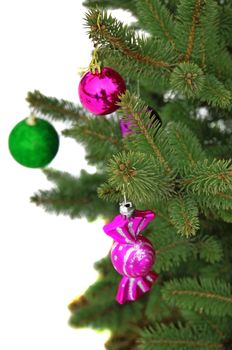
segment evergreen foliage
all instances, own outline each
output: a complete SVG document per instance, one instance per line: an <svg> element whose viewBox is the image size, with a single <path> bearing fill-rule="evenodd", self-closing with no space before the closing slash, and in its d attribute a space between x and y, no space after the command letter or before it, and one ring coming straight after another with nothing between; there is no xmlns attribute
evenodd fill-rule
<svg viewBox="0 0 232 350"><path fill-rule="evenodd" d="M232 315L232 304L231 287L222 280L213 280L206 278L198 280L188 278L184 278L180 280L173 280L166 283L163 289L163 297L172 305L177 305L181 308L193 310L201 312L203 311L207 314L222 317L226 315Z"/></svg>
<svg viewBox="0 0 232 350"><path fill-rule="evenodd" d="M153 270L160 274L151 291L135 302L119 305L114 301L120 277L113 268L108 256L96 263L95 267L99 273L99 278L83 295L70 304L71 315L70 324L75 327L109 328L113 333L106 345L107 350L167 350L216 349L229 350L232 346L232 296L231 291L232 271L231 267L232 183L232 141L231 137L232 75L232 2L225 0L140 0L130 1L86 0L85 4L88 8L85 22L91 41L98 44L100 61L120 72L127 82L127 92L120 97L119 109L114 115L105 117L92 116L81 107L67 101L45 96L38 91L30 92L27 99L35 112L51 119L68 122L62 135L75 139L85 147L87 161L96 167L96 173L92 175L83 170L78 177L67 173L49 169L44 170L45 175L55 184L50 191L40 191L32 197L32 201L50 212L68 215L72 218L84 216L91 220L101 216L110 221L118 212L117 205L123 198L123 192L140 209L152 209L158 216L149 225L145 233L156 247L156 261ZM129 10L135 17L135 22L130 25L126 25L109 12L108 8ZM119 119L130 122L132 133L122 138L119 126ZM150 107L158 111L162 120L162 127L151 119Z"/></svg>
<svg viewBox="0 0 232 350"><path fill-rule="evenodd" d="M176 66L171 75L170 80L170 84L172 89L181 93L182 93L189 98L200 94L203 88L205 79L203 72L196 64L187 62L183 62Z"/></svg>
<svg viewBox="0 0 232 350"><path fill-rule="evenodd" d="M221 349L222 347L220 343L220 337L211 330L208 326L204 325L190 325L184 326L179 323L177 325L171 324L167 325L163 324L156 324L155 327L150 327L146 329L141 332L141 339L139 343L138 350L151 350L157 348L162 349L160 350L167 349L173 350L180 349L186 350L193 349L198 349L202 350L213 349Z"/></svg>
<svg viewBox="0 0 232 350"><path fill-rule="evenodd" d="M48 117L52 120L61 121L68 121L75 122L85 120L87 113L80 107L69 101L63 100L59 100L53 97L48 97L37 91L29 92L26 99L37 114L40 115L40 114Z"/></svg>
<svg viewBox="0 0 232 350"><path fill-rule="evenodd" d="M172 200L169 205L169 214L174 225L178 233L185 235L187 237L193 235L195 235L199 227L198 210L197 203L192 198L185 196L187 197L180 197L179 195L179 197Z"/></svg>
<svg viewBox="0 0 232 350"><path fill-rule="evenodd" d="M147 30L151 35L156 37L160 37L167 43L171 44L174 48L176 50L175 42L173 36L173 30L174 22L172 17L166 6L165 6L160 2L153 0L151 1L143 0L141 1L136 1L137 8L137 12L140 19L140 22L145 30Z"/></svg>
<svg viewBox="0 0 232 350"><path fill-rule="evenodd" d="M154 196L159 199L168 198L172 190L170 180L172 179L167 175L165 173L157 161L151 157L147 157L144 153L134 152L123 152L113 156L107 168L108 178L109 184L117 189L121 189L122 194L123 183L126 185L125 190L129 198L136 203L143 203L147 201L152 201ZM163 177L159 177L162 172Z"/></svg>
<svg viewBox="0 0 232 350"><path fill-rule="evenodd" d="M102 214L101 210L99 208L105 207L104 214L111 216L115 210L115 206L111 204L106 204L99 199L96 195L97 188L104 180L104 175L100 174L89 174L84 170L82 170L80 176L77 178L65 172L57 171L53 169L45 169L43 171L47 178L55 184L55 187L50 190L43 191L41 190L30 199L37 205L43 206L46 211L61 214L68 215L73 218L84 216L90 221L92 221Z"/></svg>
<svg viewBox="0 0 232 350"><path fill-rule="evenodd" d="M91 165L99 165L99 163L105 162L107 158L111 156L121 150L122 150L122 143L120 139L120 131L118 121L118 119L110 121L106 118L103 117L99 118L87 118L85 123L76 124L71 128L63 131L63 135L68 137L72 137L80 143L84 145L86 149L86 158Z"/></svg>

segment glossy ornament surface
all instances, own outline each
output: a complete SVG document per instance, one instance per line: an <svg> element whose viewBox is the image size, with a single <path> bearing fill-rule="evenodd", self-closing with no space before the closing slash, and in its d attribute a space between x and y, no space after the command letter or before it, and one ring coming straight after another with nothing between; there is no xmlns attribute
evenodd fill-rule
<svg viewBox="0 0 232 350"><path fill-rule="evenodd" d="M123 94L126 90L126 84L121 75L111 68L105 66L101 71L101 73L97 72L94 74L91 72L87 72L82 78L79 84L79 94L80 100L84 108L85 108L90 112L97 115L104 115L112 113L120 107L116 104L119 100L119 95Z"/></svg>
<svg viewBox="0 0 232 350"><path fill-rule="evenodd" d="M48 122L42 119L38 118L33 119L33 122L31 122L30 118L26 118L18 123L12 130L9 136L9 149L11 154L16 161L22 165L31 168L40 168L44 167L50 163L55 156L58 150L59 146L59 137L56 131L52 125Z"/></svg>
<svg viewBox="0 0 232 350"><path fill-rule="evenodd" d="M155 216L154 212L149 210L141 211L135 210L132 216L128 218L122 215L117 215L112 222L103 227L104 232L115 240L111 250L111 260L114 267L119 274L123 275L121 282L120 282L116 299L121 305L127 301L134 301L145 293L149 291L153 283L158 276L155 272L151 271L153 265L155 261L155 250L149 240L141 235L141 232Z"/></svg>

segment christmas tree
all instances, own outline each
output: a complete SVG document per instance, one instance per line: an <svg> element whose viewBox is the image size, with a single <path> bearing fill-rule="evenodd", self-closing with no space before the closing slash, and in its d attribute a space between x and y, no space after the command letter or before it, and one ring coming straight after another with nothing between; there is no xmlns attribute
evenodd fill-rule
<svg viewBox="0 0 232 350"><path fill-rule="evenodd" d="M202 0L123 0L86 0L85 4L88 8L85 19L90 39L98 46L98 58L105 67L112 67L126 80L127 91L120 96L119 109L111 116L94 116L83 108L68 101L45 96L39 91L29 92L27 99L34 110L52 120L67 121L70 127L62 132L64 136L73 138L85 147L88 163L96 167L96 174L90 174L83 170L80 177L48 168L43 172L54 185L54 189L47 191L40 190L31 200L48 211L68 215L73 218L83 216L92 221L101 215L109 223L118 212L118 204L123 198L123 190L129 200L140 210L150 209L157 214L144 233L156 248L156 260L154 269L158 276L150 291L137 300L120 305L114 300L121 276L113 268L109 256L96 263L95 267L99 272L99 279L87 290L85 294L70 305L72 326L111 330L112 335L105 347L110 350L193 349L232 349L232 343L231 247L232 199L231 133L232 81L232 5L230 1ZM126 25L107 12L108 8L129 10L136 20L130 25ZM124 136L120 133L119 120L131 124L131 131ZM156 118L152 120L150 109L156 110ZM161 127L157 111L162 121Z"/></svg>

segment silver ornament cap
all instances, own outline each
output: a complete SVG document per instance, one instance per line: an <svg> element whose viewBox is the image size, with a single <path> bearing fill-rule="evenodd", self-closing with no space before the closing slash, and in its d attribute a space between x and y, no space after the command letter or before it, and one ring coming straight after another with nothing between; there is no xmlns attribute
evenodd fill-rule
<svg viewBox="0 0 232 350"><path fill-rule="evenodd" d="M120 203L120 214L125 217L129 219L132 216L135 209L135 208L132 203L133 202L126 201L124 201Z"/></svg>

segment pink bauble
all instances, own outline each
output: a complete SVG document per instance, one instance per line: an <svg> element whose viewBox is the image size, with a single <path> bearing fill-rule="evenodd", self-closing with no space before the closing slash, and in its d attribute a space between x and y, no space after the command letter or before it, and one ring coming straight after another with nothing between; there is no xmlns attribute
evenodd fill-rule
<svg viewBox="0 0 232 350"><path fill-rule="evenodd" d="M155 251L153 247L151 242L146 238L140 235L139 235L134 245L129 243L125 244L117 243L119 242L114 242L111 251L111 260L114 267L119 274L129 277L138 277L147 275L151 269L155 261Z"/></svg>
<svg viewBox="0 0 232 350"><path fill-rule="evenodd" d="M120 107L116 104L119 100L119 95L124 93L126 89L126 84L121 75L111 68L105 66L101 71L101 73L97 72L94 74L91 72L87 72L82 78L79 84L79 94L80 100L84 108L85 108L92 113L98 115L104 115L112 113Z"/></svg>

